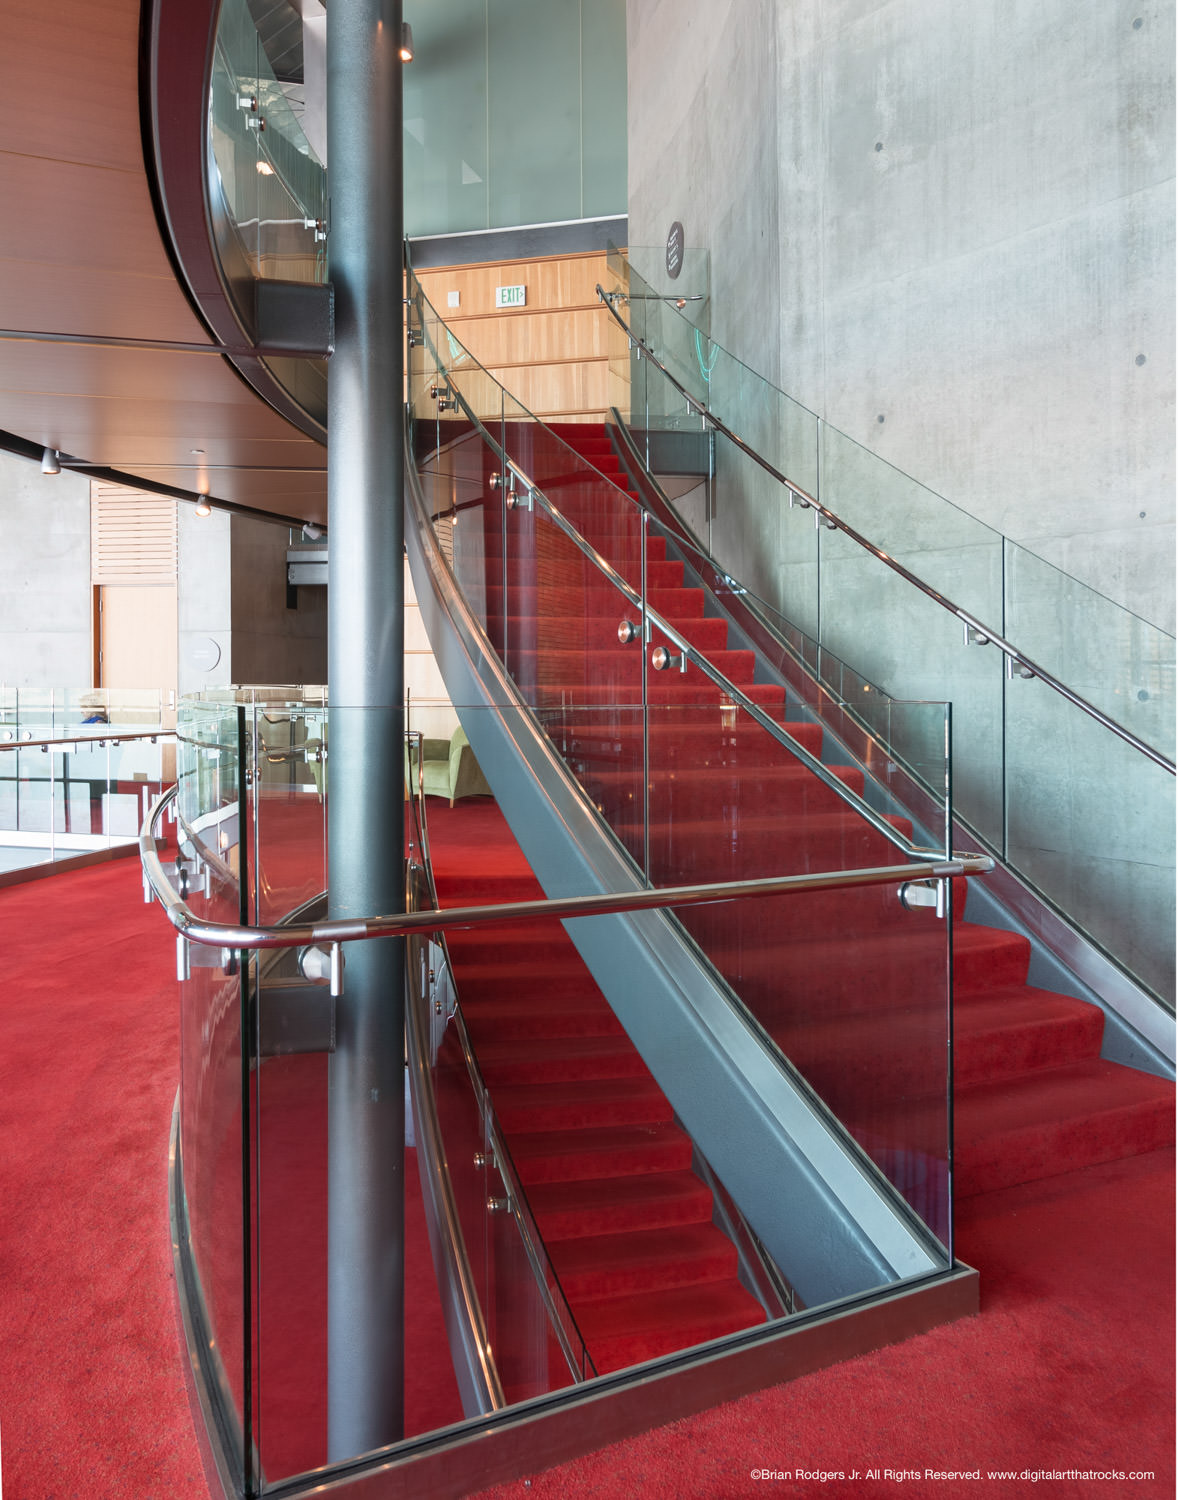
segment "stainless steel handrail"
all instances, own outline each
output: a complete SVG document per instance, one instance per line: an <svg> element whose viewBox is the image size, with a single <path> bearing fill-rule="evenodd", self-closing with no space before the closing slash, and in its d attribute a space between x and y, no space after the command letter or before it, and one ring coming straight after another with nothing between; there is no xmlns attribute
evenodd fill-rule
<svg viewBox="0 0 1178 1500"><path fill-rule="evenodd" d="M27 749L73 746L83 745L104 748L108 745L117 746L125 742L148 740L154 743L162 739L176 739L175 731L161 729L131 733L109 732L102 734L69 734L26 740L0 741L0 751L15 751Z"/></svg>
<svg viewBox="0 0 1178 1500"><path fill-rule="evenodd" d="M602 915L711 903L741 898L886 884L900 884L982 874L994 869L994 861L987 855L957 854L950 860L935 858L898 865L610 893L357 918L340 918L291 926L248 926L205 922L196 916L168 882L151 829L177 790L173 788L156 800L139 834L140 857L152 891L183 938L207 945L232 949L264 949L326 945L455 928L468 929L505 921Z"/></svg>
<svg viewBox="0 0 1178 1500"><path fill-rule="evenodd" d="M837 529L955 617L979 636L978 644L993 643L1013 663L1041 681L1094 720L1172 775L1176 773L1176 764L1093 705L987 625L922 580L805 491L764 458L684 386L643 339L631 329L613 306L612 296L597 283L596 294L632 344L662 372L686 402L701 418L737 446L739 450L790 492L802 507L810 508L832 528Z"/></svg>

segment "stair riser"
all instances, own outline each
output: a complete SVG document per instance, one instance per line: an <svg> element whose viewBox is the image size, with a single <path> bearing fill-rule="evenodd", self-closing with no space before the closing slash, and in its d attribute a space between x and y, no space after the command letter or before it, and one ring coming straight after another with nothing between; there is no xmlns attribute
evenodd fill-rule
<svg viewBox="0 0 1178 1500"><path fill-rule="evenodd" d="M664 708L646 718L652 779L661 782L680 772L747 769L753 773L773 765L789 767L801 763L793 753L793 745L818 758L822 734L803 725L784 725L792 745L783 744L741 710L727 710L738 722L731 730L715 722L671 728L666 720L690 716L697 719L718 717L724 709ZM644 718L640 709L622 709L615 713L570 710L558 718L547 718L545 728L563 756L590 775L642 764Z"/></svg>
<svg viewBox="0 0 1178 1500"><path fill-rule="evenodd" d="M622 619L637 614L634 610L616 608L599 616L510 616L506 623L506 639L510 642L556 649L578 649L592 653L623 651L634 657L642 650L638 639L622 646L617 632ZM692 646L704 653L727 649L728 629L726 622L719 618L687 618L678 627ZM675 646L663 632L654 630L649 643L651 647L662 645L674 650Z"/></svg>
<svg viewBox="0 0 1178 1500"><path fill-rule="evenodd" d="M662 1204L658 1201L616 1204L610 1208L570 1209L554 1212L545 1211L542 1207L536 1210L538 1227L545 1240L555 1242L565 1239L651 1229L668 1229L678 1225L708 1222L711 1217L711 1197L704 1196L694 1204Z"/></svg>
<svg viewBox="0 0 1178 1500"><path fill-rule="evenodd" d="M529 704L543 713L590 709L611 709L621 716L629 716L635 725L641 722L642 706L641 695L635 691L630 701L619 704L616 689L604 685L569 682L535 681L512 673ZM647 685L647 700L652 712L664 706L678 714L685 709L709 709L727 704L733 714L740 712L717 684L683 682L678 673L653 674ZM740 687L740 692L777 722L783 719L785 689L775 684L747 684ZM510 670L511 652L506 652L505 661Z"/></svg>
<svg viewBox="0 0 1178 1500"><path fill-rule="evenodd" d="M645 812L651 824L674 828L681 824L694 825L714 817L723 819L730 827L738 828L745 818L786 818L844 812L848 805L837 792L804 770L796 773L786 767L775 773L741 779L720 770L702 777L690 772L672 782L657 781L652 784ZM633 834L641 834L642 782L637 766L630 776L586 774L580 779L592 801L607 810L613 827L632 825ZM837 778L854 791L854 778L841 776Z"/></svg>
<svg viewBox="0 0 1178 1500"><path fill-rule="evenodd" d="M914 997L929 997L930 1008L946 995L944 930L929 913L904 913L905 920L912 925L912 935L897 942L890 933L863 934L857 942L849 932L829 945L803 941L781 943L764 930L744 936L741 947L717 934L708 946L712 959L759 1021L775 1034L786 1027L836 1015L851 1016L904 1009ZM963 990L985 988L988 981L1003 987L1026 981L1027 949L1016 942L980 953L956 946L953 967L955 985ZM948 1033L947 1016L941 1021L941 1047Z"/></svg>
<svg viewBox="0 0 1178 1500"><path fill-rule="evenodd" d="M1172 1145L1175 1139L1173 1101L1164 1100L1104 1115L1064 1119L1032 1129L1005 1132L983 1140L959 1139L956 1157L955 1189L959 1198L1031 1182Z"/></svg>
<svg viewBox="0 0 1178 1500"><path fill-rule="evenodd" d="M559 621L570 613L570 592L560 585L514 584L507 592L507 616ZM690 620L704 618L704 596L702 590L658 585L648 580L646 595L647 607L678 627ZM615 625L633 612L633 607L618 590L603 582L585 586L577 595L579 613L598 618L616 616ZM494 575L485 582L486 617L502 622L504 613L504 592L501 581Z"/></svg>
<svg viewBox="0 0 1178 1500"><path fill-rule="evenodd" d="M598 685L617 686L624 689L641 704L642 661L639 654L619 645L615 639L612 649L595 652L551 648L531 649L519 643L514 648L509 642L506 653L509 670L521 683L575 684L592 689ZM752 652L723 650L710 652L709 661L727 680L742 688L753 681L754 658ZM661 673L650 670L650 678L679 678L678 683L664 682L663 687L692 690L713 682L701 668L689 664L685 673L674 669Z"/></svg>
<svg viewBox="0 0 1178 1500"><path fill-rule="evenodd" d="M605 1056L583 1055L576 1049L571 1049L568 1055L560 1059L546 1058L534 1061L526 1057L510 1062L487 1062L484 1057L480 1059L485 1080L492 1089L502 1086L546 1082L611 1079L644 1079L650 1077L649 1072L636 1050L632 1048Z"/></svg>
<svg viewBox="0 0 1178 1500"><path fill-rule="evenodd" d="M629 1152L570 1151L546 1157L517 1157L516 1164L520 1179L527 1188L538 1184L597 1180L606 1175L619 1178L689 1170L691 1163L691 1144L685 1137L680 1145L663 1145L641 1149L637 1145Z"/></svg>
<svg viewBox="0 0 1178 1500"><path fill-rule="evenodd" d="M508 1103L497 1097L496 1106L502 1126L511 1133L534 1133L586 1129L605 1126L650 1125L668 1122L672 1119L672 1112L668 1103L660 1093L653 1099L644 1091L628 1099L613 1099L605 1103L571 1101L565 1105L548 1104Z"/></svg>

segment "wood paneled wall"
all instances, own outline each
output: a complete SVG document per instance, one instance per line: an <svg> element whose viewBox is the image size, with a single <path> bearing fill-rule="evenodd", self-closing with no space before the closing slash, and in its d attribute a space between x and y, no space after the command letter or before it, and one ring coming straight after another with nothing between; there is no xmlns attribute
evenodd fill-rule
<svg viewBox="0 0 1178 1500"><path fill-rule="evenodd" d="M427 297L461 342L533 415L552 420L602 421L608 406L607 315L595 295L595 285L607 285L606 252L590 253L424 270L418 273ZM496 287L525 285L527 303L520 309L496 309ZM458 307L448 305L451 293L458 293Z"/></svg>

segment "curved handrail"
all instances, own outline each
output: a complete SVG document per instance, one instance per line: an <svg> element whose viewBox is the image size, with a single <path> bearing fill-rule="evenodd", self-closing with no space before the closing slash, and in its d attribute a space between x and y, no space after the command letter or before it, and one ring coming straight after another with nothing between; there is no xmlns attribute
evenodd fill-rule
<svg viewBox="0 0 1178 1500"><path fill-rule="evenodd" d="M205 945L234 949L265 949L328 945L456 928L468 929L505 921L607 915L763 896L887 884L906 884L987 873L995 868L990 856L959 853L952 859L929 859L897 865L640 890L351 918L339 918L290 926L216 924L199 919L172 887L162 866L153 827L176 793L175 786L155 801L139 834L140 855L150 889L182 937Z"/></svg>
<svg viewBox="0 0 1178 1500"><path fill-rule="evenodd" d="M595 288L599 299L640 354L654 364L688 404L690 408L771 477L786 488L801 507L810 508L832 529L837 529L903 579L961 621L967 630L975 631L977 644L993 643L1022 674L1039 678L1051 689L1142 754L1174 776L1178 767L1159 751L1116 722L972 614L922 580L805 491L761 455L685 387L645 341L630 328L614 306L615 293L606 293L599 283Z"/></svg>

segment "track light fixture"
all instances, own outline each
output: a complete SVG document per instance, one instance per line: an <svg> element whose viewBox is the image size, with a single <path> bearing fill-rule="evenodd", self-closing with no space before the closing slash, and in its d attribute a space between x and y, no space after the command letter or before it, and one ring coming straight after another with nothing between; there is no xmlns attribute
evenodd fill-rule
<svg viewBox="0 0 1178 1500"><path fill-rule="evenodd" d="M305 523L302 527L302 535L305 540L310 541L318 541L324 536L324 528L314 523Z"/></svg>
<svg viewBox="0 0 1178 1500"><path fill-rule="evenodd" d="M56 475L61 472L60 455L58 450L47 446L43 451L41 466L42 475Z"/></svg>
<svg viewBox="0 0 1178 1500"><path fill-rule="evenodd" d="M410 23L403 21L400 51L400 57L403 62L411 62L414 57L414 49L412 29Z"/></svg>
<svg viewBox="0 0 1178 1500"><path fill-rule="evenodd" d="M198 516L205 517L211 514L212 510L212 506L206 497L202 497L194 506L194 513Z"/></svg>

